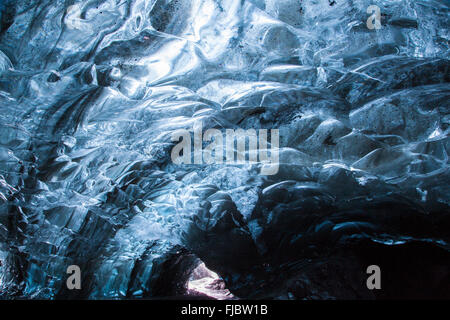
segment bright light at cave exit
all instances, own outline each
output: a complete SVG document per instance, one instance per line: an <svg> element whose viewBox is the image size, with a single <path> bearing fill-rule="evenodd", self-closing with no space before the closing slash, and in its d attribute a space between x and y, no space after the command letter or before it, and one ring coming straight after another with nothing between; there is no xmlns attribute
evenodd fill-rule
<svg viewBox="0 0 450 320"><path fill-rule="evenodd" d="M189 280L187 284L188 291L194 294L199 293L203 294L218 300L227 300L235 298L225 286L225 284L218 274L208 269L204 263L201 263L194 269Z"/></svg>

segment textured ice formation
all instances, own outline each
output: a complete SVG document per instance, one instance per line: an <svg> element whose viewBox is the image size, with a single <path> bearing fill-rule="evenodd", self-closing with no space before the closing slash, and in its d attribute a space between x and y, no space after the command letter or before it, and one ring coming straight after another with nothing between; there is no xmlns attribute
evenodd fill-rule
<svg viewBox="0 0 450 320"><path fill-rule="evenodd" d="M110 0L79 1L43 0L0 1L0 298L140 298L190 295L189 284L202 262L225 281L219 287L240 298L323 299L343 298L450 297L450 215L449 126L450 122L449 1L443 0ZM192 128L197 120L207 128L280 129L280 166L277 175L261 176L257 165L174 165L170 158L172 131ZM377 263L388 273L383 292L368 291L365 286L366 266ZM82 270L82 290L66 289L67 266L75 264ZM376 4L381 10L381 30L367 28L367 6Z"/></svg>

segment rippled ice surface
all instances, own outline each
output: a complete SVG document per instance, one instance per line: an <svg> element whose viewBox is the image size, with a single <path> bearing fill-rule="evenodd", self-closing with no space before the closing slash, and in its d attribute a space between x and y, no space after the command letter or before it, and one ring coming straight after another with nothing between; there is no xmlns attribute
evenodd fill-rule
<svg viewBox="0 0 450 320"><path fill-rule="evenodd" d="M183 295L191 272L202 262L220 275L234 296L299 299L392 297L418 291L425 295L449 295L450 188L449 183L449 2L412 0L115 0L71 1L53 0L1 1L0 66L0 296L35 298L139 298ZM280 170L276 176L261 176L257 165L174 165L170 159L171 133L178 128L192 129L194 121L202 121L204 128L263 128L280 130ZM404 281L383 293L369 292L365 286L366 267L373 263L392 270L390 282L400 277ZM66 268L74 263L82 269L82 290L66 290ZM370 31L366 25L368 5L380 6L382 29ZM425 283L412 285L402 271Z"/></svg>

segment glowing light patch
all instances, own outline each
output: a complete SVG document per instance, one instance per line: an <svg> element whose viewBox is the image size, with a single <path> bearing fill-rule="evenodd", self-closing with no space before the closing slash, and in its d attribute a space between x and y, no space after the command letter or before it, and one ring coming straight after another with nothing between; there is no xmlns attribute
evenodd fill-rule
<svg viewBox="0 0 450 320"><path fill-rule="evenodd" d="M190 278L187 283L188 293L191 295L201 294L206 295L217 300L226 300L237 299L228 289L226 289L224 281L220 278L218 274L208 269L204 263L201 263L194 269Z"/></svg>

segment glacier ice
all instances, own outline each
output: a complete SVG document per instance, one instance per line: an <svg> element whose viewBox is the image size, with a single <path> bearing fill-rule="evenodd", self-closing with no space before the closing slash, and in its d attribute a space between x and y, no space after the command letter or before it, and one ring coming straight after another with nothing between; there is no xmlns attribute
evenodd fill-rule
<svg viewBox="0 0 450 320"><path fill-rule="evenodd" d="M445 0L103 0L88 1L34 0L0 1L0 298L88 299L165 297L187 295L189 281L203 263L221 277L233 295L242 298L295 298L300 299L369 298L418 295L448 297L450 276L450 215L449 126L450 122L449 3ZM175 165L170 158L172 131L191 128L199 120L205 128L280 129L280 168L275 176L261 176L257 166L198 165ZM424 283L414 284L399 276L400 284L377 295L364 287L365 265L374 259L398 272L420 273ZM82 269L82 290L72 292L65 287L66 268L74 263ZM367 29L367 7L374 4L382 10L381 30Z"/></svg>

